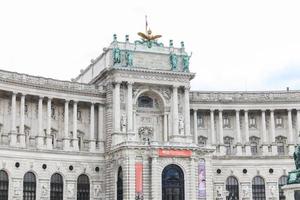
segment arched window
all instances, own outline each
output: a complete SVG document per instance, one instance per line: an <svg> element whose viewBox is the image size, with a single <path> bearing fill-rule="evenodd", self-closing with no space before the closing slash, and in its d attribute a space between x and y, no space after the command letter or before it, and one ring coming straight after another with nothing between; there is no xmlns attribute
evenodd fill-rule
<svg viewBox="0 0 300 200"><path fill-rule="evenodd" d="M238 200L239 198L239 185L238 181L235 177L231 176L227 178L226 183L226 189L229 193L227 197L225 198L228 200Z"/></svg>
<svg viewBox="0 0 300 200"><path fill-rule="evenodd" d="M117 184L117 200L123 200L123 178L122 167L119 167L118 171Z"/></svg>
<svg viewBox="0 0 300 200"><path fill-rule="evenodd" d="M36 198L36 179L35 175L31 172L27 172L24 176L23 183L23 200L35 200Z"/></svg>
<svg viewBox="0 0 300 200"><path fill-rule="evenodd" d="M3 200L8 200L8 189L9 181L8 176L6 172L2 170L0 170L0 199Z"/></svg>
<svg viewBox="0 0 300 200"><path fill-rule="evenodd" d="M184 175L182 169L178 166L174 164L172 164L165 167L162 173L162 199L165 200L165 199L170 200L184 200Z"/></svg>
<svg viewBox="0 0 300 200"><path fill-rule="evenodd" d="M263 178L259 176L257 176L253 178L252 183L252 194L253 200L264 200L266 199L265 192L265 183Z"/></svg>
<svg viewBox="0 0 300 200"><path fill-rule="evenodd" d="M61 175L57 173L56 173L51 176L50 188L51 186L50 191L50 200L63 200L63 179Z"/></svg>
<svg viewBox="0 0 300 200"><path fill-rule="evenodd" d="M88 176L84 174L83 174L79 176L77 182L77 200L89 200L90 198L90 184Z"/></svg>
<svg viewBox="0 0 300 200"><path fill-rule="evenodd" d="M278 182L279 194L279 200L286 200L286 198L282 189L282 185L283 186L287 184L287 180L288 178L287 176L284 176L280 177Z"/></svg>
<svg viewBox="0 0 300 200"><path fill-rule="evenodd" d="M147 96L140 96L138 99L138 107L153 108L154 106L154 104L153 99Z"/></svg>

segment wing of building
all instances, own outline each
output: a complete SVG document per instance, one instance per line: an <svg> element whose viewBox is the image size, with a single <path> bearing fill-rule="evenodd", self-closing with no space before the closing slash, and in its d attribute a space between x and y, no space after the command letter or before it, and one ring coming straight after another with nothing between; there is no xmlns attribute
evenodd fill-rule
<svg viewBox="0 0 300 200"><path fill-rule="evenodd" d="M153 200L184 200L241 199L246 200L285 199L281 189L282 185L286 184L287 172L294 169L292 157L300 129L300 91L213 92L190 91L190 81L196 75L188 70L190 57L185 50L184 43L177 49L171 40L168 48L154 40L130 42L127 35L125 42L118 41L115 35L113 42L96 59L72 81L63 81L0 70L0 199L29 200L37 199L46 200L74 199L83 200L132 200L136 199Z"/></svg>

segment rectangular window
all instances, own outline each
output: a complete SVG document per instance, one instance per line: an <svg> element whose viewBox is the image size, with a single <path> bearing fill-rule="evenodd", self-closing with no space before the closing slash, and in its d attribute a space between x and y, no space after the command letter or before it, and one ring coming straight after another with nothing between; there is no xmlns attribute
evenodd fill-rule
<svg viewBox="0 0 300 200"><path fill-rule="evenodd" d="M276 127L279 128L283 128L283 121L282 117L278 116L277 118L276 116L275 123Z"/></svg>
<svg viewBox="0 0 300 200"><path fill-rule="evenodd" d="M230 121L228 116L224 116L223 121L223 128L230 128L231 126L230 125Z"/></svg>
<svg viewBox="0 0 300 200"><path fill-rule="evenodd" d="M249 119L249 128L256 128L257 127L256 124L256 118L253 116L252 115Z"/></svg>
<svg viewBox="0 0 300 200"><path fill-rule="evenodd" d="M203 116L199 116L198 114L197 121L197 127L203 128L204 126L204 121Z"/></svg>

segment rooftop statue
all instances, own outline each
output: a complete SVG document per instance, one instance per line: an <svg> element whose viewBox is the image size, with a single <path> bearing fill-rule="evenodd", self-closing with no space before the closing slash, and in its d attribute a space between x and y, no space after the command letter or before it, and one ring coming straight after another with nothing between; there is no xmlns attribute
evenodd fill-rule
<svg viewBox="0 0 300 200"><path fill-rule="evenodd" d="M161 35L152 35L152 32L150 28L148 30L148 26L147 17L146 18L146 29L145 33L139 32L138 33L139 36L141 36L142 41L138 41L140 40L135 41L135 44L146 44L150 49L153 45L161 47L164 45L162 43L158 43L157 40L159 38L163 36Z"/></svg>
<svg viewBox="0 0 300 200"><path fill-rule="evenodd" d="M152 31L150 29L146 31L148 32L145 34L141 32L138 32L138 35L142 37L143 39L148 41L155 40L163 36L161 35L152 35Z"/></svg>

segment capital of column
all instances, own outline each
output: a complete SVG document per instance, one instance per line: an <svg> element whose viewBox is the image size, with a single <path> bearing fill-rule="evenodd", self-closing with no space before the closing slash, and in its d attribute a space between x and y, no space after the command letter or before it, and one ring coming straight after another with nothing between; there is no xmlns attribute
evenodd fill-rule
<svg viewBox="0 0 300 200"><path fill-rule="evenodd" d="M44 96L39 96L39 99L42 100L44 99Z"/></svg>
<svg viewBox="0 0 300 200"><path fill-rule="evenodd" d="M123 82L120 80L114 80L113 83L115 86L118 85L119 85Z"/></svg>
<svg viewBox="0 0 300 200"><path fill-rule="evenodd" d="M173 89L178 89L179 86L177 85L172 85Z"/></svg>
<svg viewBox="0 0 300 200"><path fill-rule="evenodd" d="M247 113L250 111L248 109L244 109L244 112Z"/></svg>
<svg viewBox="0 0 300 200"><path fill-rule="evenodd" d="M235 109L236 112L240 112L240 109Z"/></svg>
<svg viewBox="0 0 300 200"><path fill-rule="evenodd" d="M269 109L271 113L275 113L274 112L275 109L271 108L273 109Z"/></svg>
<svg viewBox="0 0 300 200"><path fill-rule="evenodd" d="M266 109L261 109L260 108L261 112L266 112Z"/></svg>
<svg viewBox="0 0 300 200"><path fill-rule="evenodd" d="M134 83L134 81L127 81L127 85L133 85Z"/></svg>
<svg viewBox="0 0 300 200"><path fill-rule="evenodd" d="M187 91L189 91L191 87L189 86L184 86L184 90Z"/></svg>
<svg viewBox="0 0 300 200"><path fill-rule="evenodd" d="M290 108L288 108L287 111L290 112L293 110Z"/></svg>
<svg viewBox="0 0 300 200"><path fill-rule="evenodd" d="M216 110L214 109L210 109L210 112L214 112Z"/></svg>
<svg viewBox="0 0 300 200"><path fill-rule="evenodd" d="M65 103L69 103L71 101L68 99L64 99L65 101Z"/></svg>

